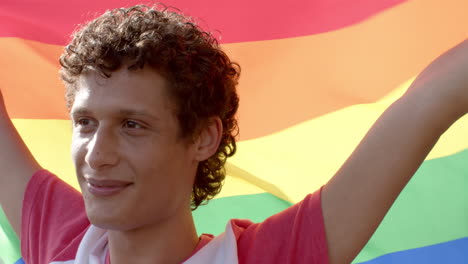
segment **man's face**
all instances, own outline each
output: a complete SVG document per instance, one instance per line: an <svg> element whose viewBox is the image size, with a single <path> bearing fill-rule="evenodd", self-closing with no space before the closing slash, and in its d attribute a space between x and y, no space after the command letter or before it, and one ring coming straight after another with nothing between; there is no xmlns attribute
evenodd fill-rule
<svg viewBox="0 0 468 264"><path fill-rule="evenodd" d="M82 75L78 82L78 89L71 111L73 126L72 155L75 165L78 179L83 195L88 216L93 224L108 229L127 230L185 215L190 208L191 192L197 165L194 145L179 137L179 127L172 102L167 94L165 79L154 71L147 66L143 70L129 71L125 68L115 72L108 79L100 77L97 73L90 72Z"/></svg>

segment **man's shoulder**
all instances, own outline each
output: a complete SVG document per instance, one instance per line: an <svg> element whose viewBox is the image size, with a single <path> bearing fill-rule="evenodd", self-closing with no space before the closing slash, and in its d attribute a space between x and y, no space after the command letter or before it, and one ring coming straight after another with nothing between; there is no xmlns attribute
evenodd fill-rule
<svg viewBox="0 0 468 264"><path fill-rule="evenodd" d="M50 263L54 261L69 261L75 257L79 244L90 224L85 212L84 204L81 194L58 177L46 170L40 170L33 175L28 184L23 202L21 245L22 254L26 263Z"/></svg>

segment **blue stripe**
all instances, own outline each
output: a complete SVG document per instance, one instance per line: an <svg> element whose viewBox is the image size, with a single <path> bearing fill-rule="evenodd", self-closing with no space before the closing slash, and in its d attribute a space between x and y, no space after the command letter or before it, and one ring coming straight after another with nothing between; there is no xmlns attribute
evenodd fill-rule
<svg viewBox="0 0 468 264"><path fill-rule="evenodd" d="M25 264L22 258L21 258L14 263L15 264Z"/></svg>
<svg viewBox="0 0 468 264"><path fill-rule="evenodd" d="M456 264L467 263L468 255L468 237L463 238L447 242L424 247L396 252L381 256L372 260L360 263L365 264L392 264L396 263L401 264L412 264L416 263L433 264L438 264L445 263Z"/></svg>

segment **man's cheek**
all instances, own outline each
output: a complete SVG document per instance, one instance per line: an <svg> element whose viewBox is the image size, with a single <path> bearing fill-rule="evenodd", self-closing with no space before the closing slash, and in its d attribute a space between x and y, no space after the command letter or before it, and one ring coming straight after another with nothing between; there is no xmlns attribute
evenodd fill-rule
<svg viewBox="0 0 468 264"><path fill-rule="evenodd" d="M75 135L74 134L72 138L71 149L71 156L75 166L81 161L84 161L84 159L86 155L86 145L87 139Z"/></svg>

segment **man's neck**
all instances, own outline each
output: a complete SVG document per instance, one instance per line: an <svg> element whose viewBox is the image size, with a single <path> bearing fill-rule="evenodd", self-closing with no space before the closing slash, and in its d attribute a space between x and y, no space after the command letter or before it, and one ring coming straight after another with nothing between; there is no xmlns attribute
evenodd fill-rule
<svg viewBox="0 0 468 264"><path fill-rule="evenodd" d="M156 263L179 264L190 256L195 249L199 241L194 224L191 212L184 212L182 216L175 217L155 224L128 231L124 231L108 230L110 256L112 264L122 264L133 263L137 264L144 263Z"/></svg>

